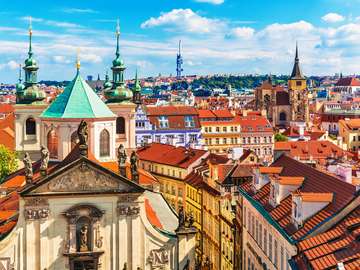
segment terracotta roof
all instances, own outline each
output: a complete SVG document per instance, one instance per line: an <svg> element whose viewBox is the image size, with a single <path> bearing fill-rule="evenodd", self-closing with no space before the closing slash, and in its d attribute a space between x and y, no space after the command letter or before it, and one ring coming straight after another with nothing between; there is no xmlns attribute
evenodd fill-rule
<svg viewBox="0 0 360 270"><path fill-rule="evenodd" d="M213 110L200 109L197 110L198 112L200 120L202 118L216 118L216 115L211 111Z"/></svg>
<svg viewBox="0 0 360 270"><path fill-rule="evenodd" d="M323 140L325 141L315 141L309 140L311 141L295 141L279 142L275 142L274 147L274 151L284 151L288 152L290 156L300 158L300 160L308 160L311 158L318 161L322 164L328 158L339 158L344 156L353 157L353 154L342 149L329 141Z"/></svg>
<svg viewBox="0 0 360 270"><path fill-rule="evenodd" d="M150 223L154 226L160 229L163 229L163 227L156 213L153 209L147 198L145 198L145 207L146 215Z"/></svg>
<svg viewBox="0 0 360 270"><path fill-rule="evenodd" d="M349 119L343 120L339 120L339 123L341 123L346 126L347 126L348 129L359 129L360 127L360 119L358 118L354 118L356 119Z"/></svg>
<svg viewBox="0 0 360 270"><path fill-rule="evenodd" d="M244 133L251 133L262 132L260 133L267 132L273 132L273 129L270 123L266 117L254 115L249 115L247 116L238 116L236 120L241 126L241 132Z"/></svg>
<svg viewBox="0 0 360 270"><path fill-rule="evenodd" d="M360 81L356 78L350 77L346 77L344 78L340 78L336 84L334 85L337 86L360 86Z"/></svg>
<svg viewBox="0 0 360 270"><path fill-rule="evenodd" d="M9 114L14 112L14 108L13 105L6 103L0 103L0 114Z"/></svg>
<svg viewBox="0 0 360 270"><path fill-rule="evenodd" d="M304 177L305 179L301 186L297 190L297 192L306 193L315 193L319 194L328 193L334 194L333 200L321 210L304 221L303 226L297 229L291 222L292 200L292 195L290 194L281 201L276 207L272 207L269 203L270 187L270 183L265 185L254 195L251 186L251 180L241 185L241 188L251 196L255 200L259 202L270 215L286 232L293 240L298 240L307 235L310 231L323 222L336 214L354 199L356 191L356 187L339 179L319 171L310 166L295 160L285 155L282 155L270 166L283 168L279 176L294 177Z"/></svg>
<svg viewBox="0 0 360 270"><path fill-rule="evenodd" d="M293 261L299 266L304 266L308 269L320 270L321 269L337 269L337 264L341 262L344 264L345 269L360 269L360 242L357 240L359 236L360 216L360 206L357 206L339 222L333 225L325 232L301 241L298 245L299 252Z"/></svg>
<svg viewBox="0 0 360 270"><path fill-rule="evenodd" d="M322 193L316 192L318 193L312 192L295 192L294 191L293 196L300 196L302 199L302 201L311 202L331 202L333 199L333 193Z"/></svg>
<svg viewBox="0 0 360 270"><path fill-rule="evenodd" d="M192 171L184 180L186 183L194 187L194 188L206 190L205 191L208 193L213 195L214 196L220 196L221 194L219 190L214 187L213 187L207 183L207 182L201 174L194 171Z"/></svg>
<svg viewBox="0 0 360 270"><path fill-rule="evenodd" d="M294 185L299 186L303 183L304 179L304 177L285 176L284 176L280 176L276 181L278 181L279 184L284 185Z"/></svg>
<svg viewBox="0 0 360 270"><path fill-rule="evenodd" d="M277 167L271 166L269 167L259 167L259 172L262 174L280 174L282 172L283 168L284 167Z"/></svg>
<svg viewBox="0 0 360 270"><path fill-rule="evenodd" d="M15 121L15 117L14 113L9 113L4 119L0 119L0 144L4 145L5 146L9 149L11 150L15 150L15 124L14 126Z"/></svg>
<svg viewBox="0 0 360 270"><path fill-rule="evenodd" d="M136 150L140 160L142 160L156 163L168 165L176 167L184 168L188 168L192 164L197 161L201 158L205 158L206 151L204 150L192 149L188 149L184 147L177 147L170 145L157 143L153 143Z"/></svg>

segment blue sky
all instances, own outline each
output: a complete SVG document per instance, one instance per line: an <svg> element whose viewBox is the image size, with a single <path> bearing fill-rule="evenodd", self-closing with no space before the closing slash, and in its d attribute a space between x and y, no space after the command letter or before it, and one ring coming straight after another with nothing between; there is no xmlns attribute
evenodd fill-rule
<svg viewBox="0 0 360 270"><path fill-rule="evenodd" d="M119 18L121 27L121 52L127 66L126 77L132 78L137 67L142 76L155 76L160 73L165 75L174 74L177 44L178 40L183 39L184 74L249 73L261 73L286 74L291 72L295 43L299 43L301 61L305 75L342 73L347 74L359 73L360 65L360 0L174 0L143 0L131 1L125 0L93 1L52 1L48 0L28 1L13 0L2 3L0 14L0 81L7 82L15 82L18 76L17 67L26 58L28 17L33 17L33 28L34 52L40 66L39 79L70 80L75 74L74 64L77 48L79 48L83 74L103 75L109 69L114 56L116 19Z"/></svg>

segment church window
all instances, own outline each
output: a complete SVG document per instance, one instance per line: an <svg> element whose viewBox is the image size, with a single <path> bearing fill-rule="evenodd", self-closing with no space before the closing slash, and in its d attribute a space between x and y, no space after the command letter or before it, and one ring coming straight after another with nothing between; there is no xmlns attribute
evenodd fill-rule
<svg viewBox="0 0 360 270"><path fill-rule="evenodd" d="M124 134L125 132L125 119L122 117L118 117L116 120L116 133L119 134Z"/></svg>
<svg viewBox="0 0 360 270"><path fill-rule="evenodd" d="M36 135L36 123L35 119L31 117L27 119L25 124L26 128L26 135Z"/></svg>
<svg viewBox="0 0 360 270"><path fill-rule="evenodd" d="M281 121L286 121L287 119L286 120L287 117L285 112L281 112L279 115L280 122Z"/></svg>
<svg viewBox="0 0 360 270"><path fill-rule="evenodd" d="M57 158L58 152L58 138L55 130L53 129L49 131L47 135L47 147L51 158Z"/></svg>
<svg viewBox="0 0 360 270"><path fill-rule="evenodd" d="M110 154L110 136L109 132L105 129L101 131L100 136L100 156L102 157L109 156Z"/></svg>

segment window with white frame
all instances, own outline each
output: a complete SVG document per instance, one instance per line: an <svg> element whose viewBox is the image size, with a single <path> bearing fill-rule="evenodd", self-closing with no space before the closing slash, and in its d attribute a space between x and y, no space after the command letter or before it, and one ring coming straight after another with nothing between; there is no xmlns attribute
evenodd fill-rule
<svg viewBox="0 0 360 270"><path fill-rule="evenodd" d="M159 119L159 124L160 128L168 128L169 126L168 117L166 116L159 116L158 121Z"/></svg>
<svg viewBox="0 0 360 270"><path fill-rule="evenodd" d="M185 121L185 127L190 128L195 127L195 123L194 118L193 116L186 116L184 117Z"/></svg>

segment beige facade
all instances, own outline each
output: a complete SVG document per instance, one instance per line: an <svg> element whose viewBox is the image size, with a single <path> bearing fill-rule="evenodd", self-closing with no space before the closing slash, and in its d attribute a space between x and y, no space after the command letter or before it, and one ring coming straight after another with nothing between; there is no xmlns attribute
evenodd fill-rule
<svg viewBox="0 0 360 270"><path fill-rule="evenodd" d="M112 173L85 158L81 158L55 172L38 180L35 184L26 186L20 194L20 206L18 220L16 226L12 231L0 244L0 260L7 260L9 264L6 270L15 269L32 269L36 270L67 269L75 270L85 266L89 269L124 269L125 264L128 269L182 269L187 263L192 268L194 263L195 232L190 229L176 230L177 223L167 228L168 233L163 233L158 230L150 223L146 214L145 199L158 198L153 193L149 194L140 187L126 179ZM176 216L168 215L169 220L177 220ZM164 213L171 210L163 209Z"/></svg>

